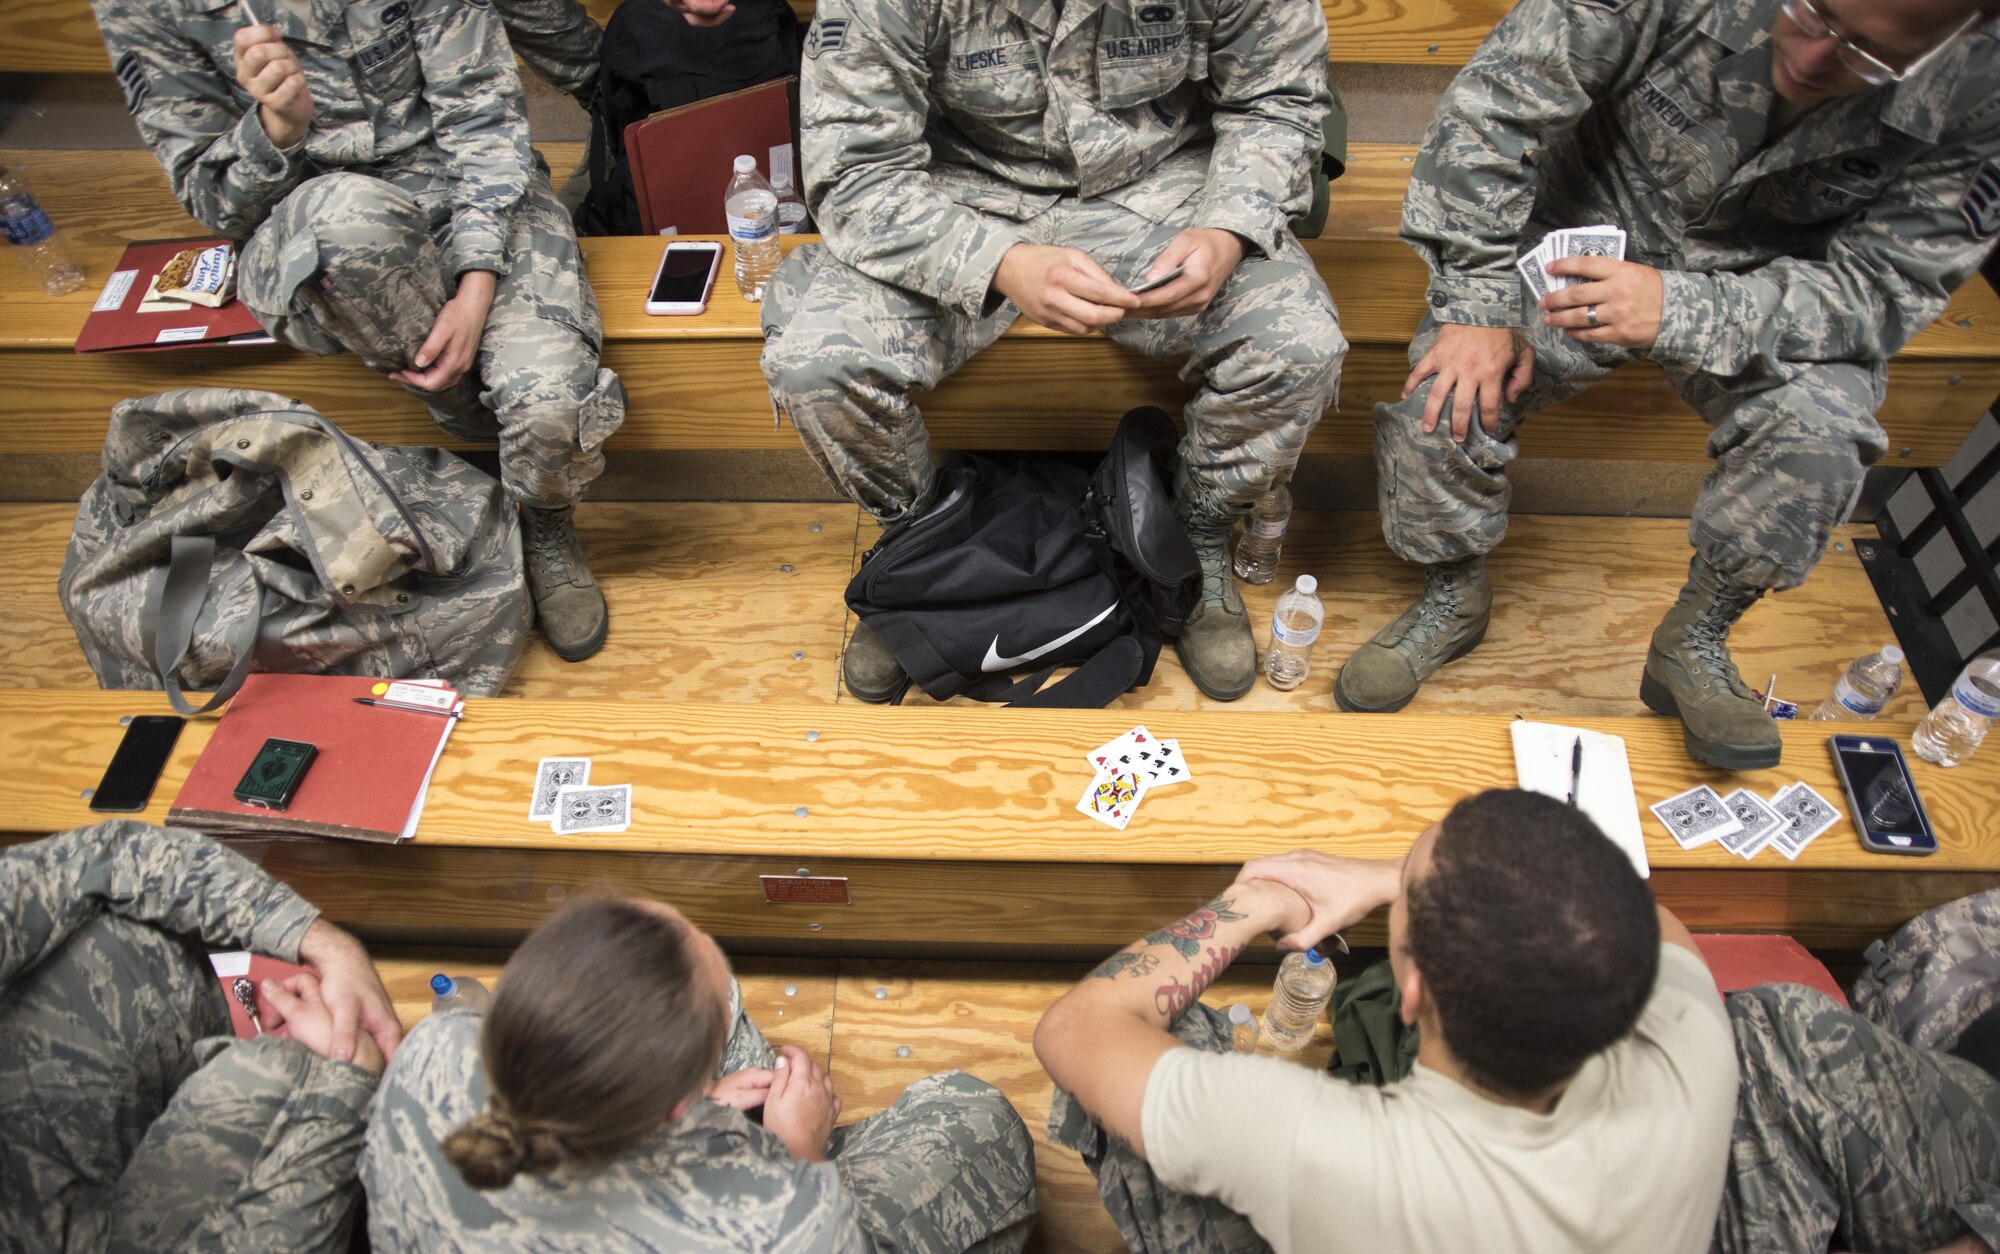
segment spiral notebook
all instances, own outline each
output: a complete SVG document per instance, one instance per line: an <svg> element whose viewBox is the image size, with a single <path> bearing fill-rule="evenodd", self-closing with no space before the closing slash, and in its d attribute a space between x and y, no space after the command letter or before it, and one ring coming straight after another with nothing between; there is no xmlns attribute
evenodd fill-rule
<svg viewBox="0 0 2000 1254"><path fill-rule="evenodd" d="M1614 735L1561 725L1519 720L1510 725L1519 787L1567 802L1570 795L1573 751L1580 737L1582 744L1582 767L1577 804L1630 859L1642 878L1650 876L1634 784L1623 738Z"/></svg>

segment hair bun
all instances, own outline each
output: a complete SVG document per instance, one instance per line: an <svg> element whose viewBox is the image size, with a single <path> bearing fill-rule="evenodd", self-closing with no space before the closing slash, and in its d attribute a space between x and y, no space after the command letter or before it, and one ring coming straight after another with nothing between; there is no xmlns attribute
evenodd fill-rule
<svg viewBox="0 0 2000 1254"><path fill-rule="evenodd" d="M499 1113L482 1113L451 1133L442 1144L443 1155L458 1169L466 1184L478 1190L505 1188L519 1173L530 1166L531 1151L529 1135L509 1117Z"/></svg>

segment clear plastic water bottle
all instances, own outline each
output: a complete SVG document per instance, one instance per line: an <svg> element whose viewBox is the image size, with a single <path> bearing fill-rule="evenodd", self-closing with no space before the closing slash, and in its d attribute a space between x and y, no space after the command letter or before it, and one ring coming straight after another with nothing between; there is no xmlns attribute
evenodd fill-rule
<svg viewBox="0 0 2000 1254"><path fill-rule="evenodd" d="M85 276L66 239L60 235L52 221L33 196L18 171L0 167L0 225L11 250L50 296L58 296L74 291L83 284Z"/></svg>
<svg viewBox="0 0 2000 1254"><path fill-rule="evenodd" d="M1288 485L1278 484L1261 497L1245 520L1235 551L1233 569L1237 577L1251 584L1266 584L1274 578L1293 506Z"/></svg>
<svg viewBox="0 0 2000 1254"><path fill-rule="evenodd" d="M1874 719L1900 688L1904 652L1897 646L1889 645L1854 662L1837 683L1833 693L1809 716L1813 721L1865 721Z"/></svg>
<svg viewBox="0 0 2000 1254"><path fill-rule="evenodd" d="M778 229L781 235L797 234L804 230L808 214L806 205L793 186L791 169L774 169L772 183L777 202Z"/></svg>
<svg viewBox="0 0 2000 1254"><path fill-rule="evenodd" d="M1955 766L1973 754L1985 736L1990 722L2000 716L2000 649L1976 656L1963 670L1946 699L1936 706L1917 727L1912 738L1913 748L1922 759L1947 767Z"/></svg>
<svg viewBox="0 0 2000 1254"><path fill-rule="evenodd" d="M1235 1052L1247 1054L1255 1052L1259 1036L1257 1022L1249 1008L1239 1003L1228 1006L1226 1014L1231 1030L1233 1048Z"/></svg>
<svg viewBox="0 0 2000 1254"><path fill-rule="evenodd" d="M472 977L453 977L438 972L432 977L430 984L433 992L432 1013L463 1007L483 1013L490 1003L491 993L481 981Z"/></svg>
<svg viewBox="0 0 2000 1254"><path fill-rule="evenodd" d="M741 293L748 301L759 302L765 284L780 262L778 202L777 194L759 172L754 157L740 154L734 161L734 176L726 191L725 210L735 256L735 277Z"/></svg>
<svg viewBox="0 0 2000 1254"><path fill-rule="evenodd" d="M1320 1017L1330 1001L1337 977L1334 965L1314 948L1301 953L1289 954L1281 963L1270 1003L1263 1018L1262 1033L1278 1051L1288 1053L1297 1052L1310 1042Z"/></svg>
<svg viewBox="0 0 2000 1254"><path fill-rule="evenodd" d="M1313 575L1300 575L1293 588L1280 597L1273 617L1271 642L1266 654L1266 678L1273 687L1282 690L1295 689L1308 675L1312 651L1320 634L1324 613L1323 605L1316 594L1317 582Z"/></svg>

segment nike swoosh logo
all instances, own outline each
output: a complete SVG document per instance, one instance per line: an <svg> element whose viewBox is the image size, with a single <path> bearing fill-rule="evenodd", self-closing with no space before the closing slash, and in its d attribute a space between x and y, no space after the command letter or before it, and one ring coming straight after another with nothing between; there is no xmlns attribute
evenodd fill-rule
<svg viewBox="0 0 2000 1254"><path fill-rule="evenodd" d="M982 663L982 672L989 673L1009 669L1034 660L1051 652L1080 637L1111 615L1117 607L1115 601L1083 625L1040 646L1015 657L1001 657L997 652L998 638L997 634L989 645Z"/></svg>

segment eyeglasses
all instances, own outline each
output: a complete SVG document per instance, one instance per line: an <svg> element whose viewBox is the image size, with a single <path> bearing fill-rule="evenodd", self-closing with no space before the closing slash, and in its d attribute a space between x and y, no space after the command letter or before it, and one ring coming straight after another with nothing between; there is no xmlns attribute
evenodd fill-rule
<svg viewBox="0 0 2000 1254"><path fill-rule="evenodd" d="M1842 65L1869 86L1879 86L1903 81L1916 73L1979 20L1981 14L1977 10L1940 43L1900 71L1858 46L1834 28L1829 17L1814 0L1783 0L1781 10L1797 29L1809 39L1819 40L1831 37L1837 40L1836 56Z"/></svg>

